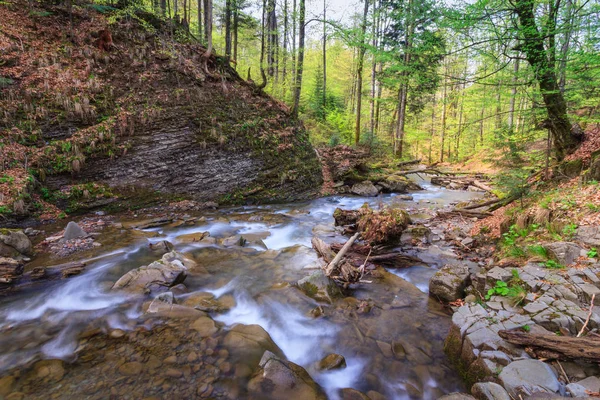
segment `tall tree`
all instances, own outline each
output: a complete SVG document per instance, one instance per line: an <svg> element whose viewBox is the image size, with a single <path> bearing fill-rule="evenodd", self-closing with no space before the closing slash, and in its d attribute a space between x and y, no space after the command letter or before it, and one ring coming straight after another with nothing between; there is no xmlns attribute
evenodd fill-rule
<svg viewBox="0 0 600 400"><path fill-rule="evenodd" d="M364 61L364 57L366 49L365 44L365 39L367 24L367 19L369 4L369 0L364 0L364 10L360 29L361 35L359 41L358 53L357 68L356 91L356 115L354 139L355 145L358 145L360 140L361 126L361 118L362 86L362 77Z"/></svg>
<svg viewBox="0 0 600 400"><path fill-rule="evenodd" d="M298 118L302 81L305 46L305 0L299 0L299 25L298 60L297 58L296 76L294 96L294 101L292 111L292 117L296 119Z"/></svg>

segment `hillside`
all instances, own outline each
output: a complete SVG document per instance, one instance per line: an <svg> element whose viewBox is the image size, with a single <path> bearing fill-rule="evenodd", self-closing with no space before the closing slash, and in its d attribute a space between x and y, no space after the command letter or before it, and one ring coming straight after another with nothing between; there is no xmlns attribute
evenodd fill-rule
<svg viewBox="0 0 600 400"><path fill-rule="evenodd" d="M291 122L286 106L266 95L252 83L245 82L223 59L213 54L207 59L203 57L206 51L191 34L148 14L95 5L75 6L71 16L67 8L39 4L32 10L24 1L0 4L0 110L0 154L3 169L0 173L0 212L6 217L49 216L118 201L130 205L160 199L185 199L234 203L287 201L305 198L317 190L322 178L318 161L302 125ZM113 44L104 41L107 32L111 33Z"/></svg>

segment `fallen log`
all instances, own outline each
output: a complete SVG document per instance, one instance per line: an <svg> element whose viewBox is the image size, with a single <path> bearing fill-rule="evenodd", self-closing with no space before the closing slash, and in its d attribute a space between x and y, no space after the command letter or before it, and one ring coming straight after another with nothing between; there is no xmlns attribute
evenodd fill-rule
<svg viewBox="0 0 600 400"><path fill-rule="evenodd" d="M401 162L397 163L396 166L401 168L405 166L411 165L418 164L421 162L421 159L413 159L413 160Z"/></svg>
<svg viewBox="0 0 600 400"><path fill-rule="evenodd" d="M408 175L413 174L418 174L423 173L421 174L438 175L451 175L448 173L446 173L436 169L429 168L425 168L423 169L419 169L402 172L398 172L394 174L397 175L404 176Z"/></svg>
<svg viewBox="0 0 600 400"><path fill-rule="evenodd" d="M600 362L600 337L595 335L583 337L577 337L550 335L535 335L519 330L502 330L498 332L500 337L510 343L526 346L529 354L538 358L565 360L580 359L590 361L597 363Z"/></svg>
<svg viewBox="0 0 600 400"><path fill-rule="evenodd" d="M35 286L44 284L51 281L68 278L80 274L84 270L87 264L82 262L70 262L68 263L46 267L37 267L17 277L3 279L0 283L0 293L17 291L31 288Z"/></svg>
<svg viewBox="0 0 600 400"><path fill-rule="evenodd" d="M489 212L480 212L471 210L461 209L455 209L450 211L444 212L438 212L437 215L438 217L442 218L446 217L459 216L470 218L474 218L483 219L493 215Z"/></svg>
<svg viewBox="0 0 600 400"><path fill-rule="evenodd" d="M472 186L474 186L483 190L490 193L493 193L493 189L476 179L475 178L472 182Z"/></svg>
<svg viewBox="0 0 600 400"><path fill-rule="evenodd" d="M369 263L387 267L398 268L404 268L419 265L428 265L419 258L395 252L383 253L377 253L381 250L378 246L358 245L355 243L346 255L352 264L358 267L359 266L364 263L365 258L371 253L368 259ZM340 243L335 243L331 245L331 249L335 251L339 251L343 245Z"/></svg>
<svg viewBox="0 0 600 400"><path fill-rule="evenodd" d="M491 206L503 201L503 199L495 199L480 203L479 203L466 206L459 209L460 210L471 210L484 207Z"/></svg>
<svg viewBox="0 0 600 400"><path fill-rule="evenodd" d="M325 262L329 264L334 258L336 254L332 250L330 246L325 243L324 241L317 237L313 237L311 241L312 246L318 254L319 256L323 258Z"/></svg>

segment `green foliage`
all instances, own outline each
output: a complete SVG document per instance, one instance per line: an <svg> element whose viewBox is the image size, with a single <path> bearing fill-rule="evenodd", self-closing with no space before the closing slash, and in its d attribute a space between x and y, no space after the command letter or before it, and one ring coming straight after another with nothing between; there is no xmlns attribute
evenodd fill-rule
<svg viewBox="0 0 600 400"><path fill-rule="evenodd" d="M503 296L507 296L509 292L508 284L505 282L498 280L495 285L495 286L488 290L488 291L485 297L488 301L492 296L496 295Z"/></svg>
<svg viewBox="0 0 600 400"><path fill-rule="evenodd" d="M108 5L100 4L87 4L86 6L95 11L104 14L111 12L116 10L117 9L113 7Z"/></svg>
<svg viewBox="0 0 600 400"><path fill-rule="evenodd" d="M11 79L6 77L4 77L0 75L0 89L5 88L13 84L15 82Z"/></svg>
<svg viewBox="0 0 600 400"><path fill-rule="evenodd" d="M36 17L48 17L53 15L53 13L49 11L43 10L44 11L33 10L31 12L30 10L30 15Z"/></svg>
<svg viewBox="0 0 600 400"><path fill-rule="evenodd" d="M566 268L558 262L554 260L548 260L544 262L544 266L547 268L552 269L561 269Z"/></svg>
<svg viewBox="0 0 600 400"><path fill-rule="evenodd" d="M11 184L14 183L14 177L8 175L4 175L0 177L0 183L7 183Z"/></svg>
<svg viewBox="0 0 600 400"><path fill-rule="evenodd" d="M570 239L574 238L575 235L577 230L578 225L572 222L568 224L563 228L562 233L565 238L570 240Z"/></svg>
<svg viewBox="0 0 600 400"><path fill-rule="evenodd" d="M596 258L598 256L598 252L596 248L591 248L587 253L587 257L590 258Z"/></svg>
<svg viewBox="0 0 600 400"><path fill-rule="evenodd" d="M537 256L543 259L548 259L549 255L547 249L543 246L539 244L538 244L527 247L530 254Z"/></svg>

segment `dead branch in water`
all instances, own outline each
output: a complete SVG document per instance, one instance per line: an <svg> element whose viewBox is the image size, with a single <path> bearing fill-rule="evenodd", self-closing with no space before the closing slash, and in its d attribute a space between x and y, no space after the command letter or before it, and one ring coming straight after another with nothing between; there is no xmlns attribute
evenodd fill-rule
<svg viewBox="0 0 600 400"><path fill-rule="evenodd" d="M46 267L38 267L17 277L5 280L0 286L0 293L11 292L27 289L35 286L44 284L51 281L68 278L80 274L86 268L86 263L80 262L70 262L68 263Z"/></svg>
<svg viewBox="0 0 600 400"><path fill-rule="evenodd" d="M361 234L358 232L352 236L341 249L330 263L329 263L325 269L325 274L330 277L337 268L345 254L346 254L352 245L358 238Z"/></svg>

